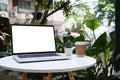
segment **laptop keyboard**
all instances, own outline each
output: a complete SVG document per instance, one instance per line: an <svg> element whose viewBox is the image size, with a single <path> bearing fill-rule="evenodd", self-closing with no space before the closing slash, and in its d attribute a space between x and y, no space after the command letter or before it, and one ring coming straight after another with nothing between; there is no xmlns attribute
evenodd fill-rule
<svg viewBox="0 0 120 80"><path fill-rule="evenodd" d="M39 54L36 53L34 54L21 54L17 56L21 58L26 58L39 57L43 57L56 56L60 56L60 55L53 53L40 53L42 54L38 53Z"/></svg>

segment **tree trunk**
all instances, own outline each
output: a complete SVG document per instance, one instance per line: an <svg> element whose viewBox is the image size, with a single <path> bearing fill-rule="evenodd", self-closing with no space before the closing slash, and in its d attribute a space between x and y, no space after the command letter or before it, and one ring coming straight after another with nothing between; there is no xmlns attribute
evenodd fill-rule
<svg viewBox="0 0 120 80"><path fill-rule="evenodd" d="M47 19L46 14L47 16L49 11L50 5L51 5L53 0L49 0L48 5L47 3L47 7L48 9L44 12L42 17L41 20L40 24L45 24Z"/></svg>
<svg viewBox="0 0 120 80"><path fill-rule="evenodd" d="M43 0L38 0L38 3L35 7L35 11L33 15L33 19L32 19L30 24L35 24L35 22L37 15L38 10L39 12L40 4L42 4Z"/></svg>

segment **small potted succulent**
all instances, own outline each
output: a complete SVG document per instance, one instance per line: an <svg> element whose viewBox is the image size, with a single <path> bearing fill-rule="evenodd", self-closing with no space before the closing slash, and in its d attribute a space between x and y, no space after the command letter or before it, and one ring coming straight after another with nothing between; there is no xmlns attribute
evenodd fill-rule
<svg viewBox="0 0 120 80"><path fill-rule="evenodd" d="M67 56L71 56L72 55L73 45L73 41L72 43L69 39L65 44L65 48L64 49L65 53Z"/></svg>

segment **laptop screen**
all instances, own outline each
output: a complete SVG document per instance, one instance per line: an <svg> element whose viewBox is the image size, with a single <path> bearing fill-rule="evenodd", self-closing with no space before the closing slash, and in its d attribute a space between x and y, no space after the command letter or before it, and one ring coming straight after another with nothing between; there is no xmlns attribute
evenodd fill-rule
<svg viewBox="0 0 120 80"><path fill-rule="evenodd" d="M56 51L55 40L54 30L54 26L50 25L12 25L12 49L13 53L26 53L41 52L54 52Z"/></svg>

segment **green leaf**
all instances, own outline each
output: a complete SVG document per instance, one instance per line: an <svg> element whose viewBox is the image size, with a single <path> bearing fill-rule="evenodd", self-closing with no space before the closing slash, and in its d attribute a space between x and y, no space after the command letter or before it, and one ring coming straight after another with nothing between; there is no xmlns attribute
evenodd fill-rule
<svg viewBox="0 0 120 80"><path fill-rule="evenodd" d="M98 51L96 47L88 46L86 50L86 55L91 56L97 55L98 52L96 51Z"/></svg>
<svg viewBox="0 0 120 80"><path fill-rule="evenodd" d="M87 55L94 56L94 55L98 56L98 55L106 50L107 50L108 43L107 40L107 36L106 32L102 34L101 34L94 43L93 45L87 48L86 53Z"/></svg>
<svg viewBox="0 0 120 80"><path fill-rule="evenodd" d="M57 52L58 52L62 53L64 50L64 44L59 37L54 38L56 39L56 44Z"/></svg>
<svg viewBox="0 0 120 80"><path fill-rule="evenodd" d="M111 52L114 48L114 41L115 31L114 31L110 33L110 37L111 41L109 42L108 46L110 49Z"/></svg>
<svg viewBox="0 0 120 80"><path fill-rule="evenodd" d="M92 30L94 31L98 26L99 25L99 21L95 18L90 20L89 19L86 23L86 26Z"/></svg>
<svg viewBox="0 0 120 80"><path fill-rule="evenodd" d="M81 35L77 37L74 39L74 42L81 41L85 41L85 39L83 35Z"/></svg>
<svg viewBox="0 0 120 80"><path fill-rule="evenodd" d="M115 73L114 77L115 76L120 79L120 71L119 71L116 73Z"/></svg>
<svg viewBox="0 0 120 80"><path fill-rule="evenodd" d="M111 40L114 40L115 35L115 31L114 31L110 33L110 36Z"/></svg>
<svg viewBox="0 0 120 80"><path fill-rule="evenodd" d="M103 34L101 34L95 42L93 46L99 48L103 49L102 50L106 48L108 44L107 37L107 35L105 31Z"/></svg>

